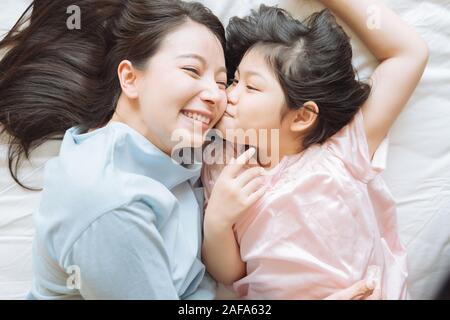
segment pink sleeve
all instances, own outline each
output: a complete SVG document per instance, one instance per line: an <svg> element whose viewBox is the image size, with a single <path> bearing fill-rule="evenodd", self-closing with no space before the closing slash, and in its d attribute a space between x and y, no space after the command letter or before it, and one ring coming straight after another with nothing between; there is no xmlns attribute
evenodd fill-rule
<svg viewBox="0 0 450 320"><path fill-rule="evenodd" d="M334 155L342 160L346 167L351 173L357 179L367 183L384 170L388 151L388 137L385 138L376 151L372 160L369 156L368 145L364 127L363 113L360 109L352 121L333 136L323 145Z"/></svg>

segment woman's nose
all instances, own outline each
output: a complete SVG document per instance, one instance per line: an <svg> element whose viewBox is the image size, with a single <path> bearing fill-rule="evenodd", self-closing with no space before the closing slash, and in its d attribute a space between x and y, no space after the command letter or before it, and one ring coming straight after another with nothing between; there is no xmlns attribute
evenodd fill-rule
<svg viewBox="0 0 450 320"><path fill-rule="evenodd" d="M218 86L214 81L214 85L210 85L201 92L200 98L207 103L212 106L216 106L219 105L222 100L224 100L224 95L221 90Z"/></svg>

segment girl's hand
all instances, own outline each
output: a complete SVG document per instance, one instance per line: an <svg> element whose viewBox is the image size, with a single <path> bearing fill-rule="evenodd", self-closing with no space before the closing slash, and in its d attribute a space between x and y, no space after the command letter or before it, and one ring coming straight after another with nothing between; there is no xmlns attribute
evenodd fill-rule
<svg viewBox="0 0 450 320"><path fill-rule="evenodd" d="M264 169L258 166L246 170L240 173L241 169L247 164L255 152L255 148L250 148L236 159L232 159L228 165L222 171L213 188L205 213L205 218L224 227L231 227L244 212L259 199L264 193L266 188L263 186L264 178L260 176L264 173Z"/></svg>

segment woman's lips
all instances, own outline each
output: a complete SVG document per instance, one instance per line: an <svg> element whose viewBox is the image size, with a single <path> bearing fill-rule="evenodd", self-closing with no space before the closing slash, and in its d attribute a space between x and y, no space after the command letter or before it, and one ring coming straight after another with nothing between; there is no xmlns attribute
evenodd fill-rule
<svg viewBox="0 0 450 320"><path fill-rule="evenodd" d="M204 131L208 130L209 128L209 124L207 124L199 120L194 119L185 115L182 112L181 114L184 118L185 119L195 126L197 126L201 127L201 130Z"/></svg>

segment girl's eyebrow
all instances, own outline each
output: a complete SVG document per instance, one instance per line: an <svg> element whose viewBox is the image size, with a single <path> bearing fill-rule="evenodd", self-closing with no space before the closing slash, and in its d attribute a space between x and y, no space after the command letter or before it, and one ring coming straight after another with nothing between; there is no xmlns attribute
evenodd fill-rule
<svg viewBox="0 0 450 320"><path fill-rule="evenodd" d="M191 54L183 54L178 56L177 59L184 58L189 58L199 60L205 67L207 64L206 59L198 54L193 53ZM225 67L220 67L217 72L218 73L222 73L220 72L226 73L227 71Z"/></svg>
<svg viewBox="0 0 450 320"><path fill-rule="evenodd" d="M244 71L244 75L245 74L248 76L256 76L260 78L264 81L267 82L265 77L260 73L256 71L252 70L246 70L248 71ZM239 76L240 74L239 68L238 67L236 70L238 74Z"/></svg>

